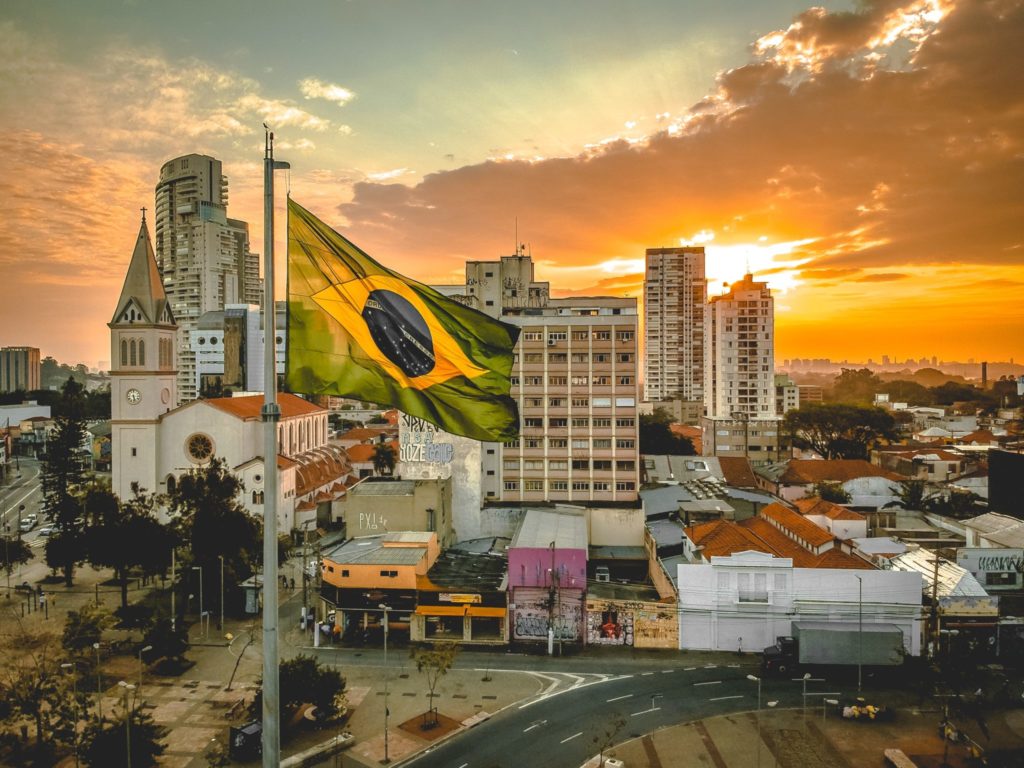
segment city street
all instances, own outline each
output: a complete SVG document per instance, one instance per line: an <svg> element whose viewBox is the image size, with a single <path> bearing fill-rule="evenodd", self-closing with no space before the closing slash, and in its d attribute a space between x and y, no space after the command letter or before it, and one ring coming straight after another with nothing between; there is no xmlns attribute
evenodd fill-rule
<svg viewBox="0 0 1024 768"><path fill-rule="evenodd" d="M29 544L33 552L33 560L14 569L9 578L4 574L2 586L5 591L26 580L32 583L45 576L48 571L43 558L43 549L47 538L39 536L39 531L45 524L42 513L41 463L35 459L19 456L16 469L12 466L12 481L0 488L0 532L6 537L19 538L19 519L34 513L37 517L36 526L30 531L21 533L20 538Z"/></svg>

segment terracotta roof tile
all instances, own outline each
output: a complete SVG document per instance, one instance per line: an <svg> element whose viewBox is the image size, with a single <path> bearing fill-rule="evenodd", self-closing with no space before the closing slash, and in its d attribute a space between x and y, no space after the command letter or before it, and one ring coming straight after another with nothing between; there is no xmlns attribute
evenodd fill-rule
<svg viewBox="0 0 1024 768"><path fill-rule="evenodd" d="M825 552L817 558L811 567L822 568L856 569L867 570L876 568L872 564L855 556L846 553L837 548L833 548Z"/></svg>
<svg viewBox="0 0 1024 768"><path fill-rule="evenodd" d="M701 554L705 559L714 556L725 556L739 552L753 550L775 555L774 551L762 541L748 531L728 521L718 520L689 527L685 529L687 536L695 545L702 548Z"/></svg>
<svg viewBox="0 0 1024 768"><path fill-rule="evenodd" d="M849 520L866 521L866 517L859 513L834 503L823 500L819 497L814 496L798 499L794 503L802 515L821 515L834 520Z"/></svg>
<svg viewBox="0 0 1024 768"><path fill-rule="evenodd" d="M248 421L259 419L264 399L264 395L250 395L239 397L214 398L203 401L209 405L238 418ZM282 418L289 418L316 413L326 413L324 409L297 396L289 393L281 393L277 396Z"/></svg>
<svg viewBox="0 0 1024 768"><path fill-rule="evenodd" d="M757 486L756 478L749 460L745 457L717 457L724 477L728 485L740 488L752 488Z"/></svg>
<svg viewBox="0 0 1024 768"><path fill-rule="evenodd" d="M761 540L778 556L792 559L794 567L811 567L813 562L817 557L784 534L763 518L750 518L738 524Z"/></svg>
<svg viewBox="0 0 1024 768"><path fill-rule="evenodd" d="M903 479L901 476L876 466L865 460L856 459L807 460L799 459L792 459L785 470L779 478L781 484L808 484L820 482L843 482L862 477L882 477L896 481Z"/></svg>
<svg viewBox="0 0 1024 768"><path fill-rule="evenodd" d="M760 510L759 516L774 522L780 527L791 533L796 537L805 541L814 547L823 545L833 540L832 534L819 527L787 507L779 503L773 503Z"/></svg>

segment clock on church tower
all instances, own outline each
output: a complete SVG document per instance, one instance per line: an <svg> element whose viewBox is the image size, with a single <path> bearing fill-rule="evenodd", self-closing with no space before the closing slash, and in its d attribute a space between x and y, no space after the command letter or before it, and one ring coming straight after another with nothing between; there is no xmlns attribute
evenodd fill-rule
<svg viewBox="0 0 1024 768"><path fill-rule="evenodd" d="M108 325L111 336L112 419L111 424L113 490L122 499L130 498L132 482L149 491L158 491L156 457L160 418L176 403L176 379L175 348L177 327L161 281L143 210L143 218L114 315Z"/></svg>

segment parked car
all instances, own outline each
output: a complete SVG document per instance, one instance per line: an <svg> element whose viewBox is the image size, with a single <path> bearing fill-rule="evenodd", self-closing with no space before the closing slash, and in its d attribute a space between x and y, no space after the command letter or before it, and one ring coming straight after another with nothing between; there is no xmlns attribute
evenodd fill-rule
<svg viewBox="0 0 1024 768"><path fill-rule="evenodd" d="M23 518L20 523L19 528L19 532L26 533L32 530L35 526L35 520L27 518Z"/></svg>
<svg viewBox="0 0 1024 768"><path fill-rule="evenodd" d="M25 581L20 584L16 585L15 591L20 593L31 594L35 591L33 587L26 581Z"/></svg>
<svg viewBox="0 0 1024 768"><path fill-rule="evenodd" d="M39 531L38 535L41 537L47 537L51 535L55 530L55 526L51 525L44 525Z"/></svg>

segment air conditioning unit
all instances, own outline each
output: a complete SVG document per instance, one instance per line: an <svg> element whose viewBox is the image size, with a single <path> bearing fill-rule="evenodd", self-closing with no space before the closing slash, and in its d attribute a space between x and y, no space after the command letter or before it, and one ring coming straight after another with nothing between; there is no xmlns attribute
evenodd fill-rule
<svg viewBox="0 0 1024 768"><path fill-rule="evenodd" d="M556 344L556 340L550 337L547 341L548 346L553 346Z"/></svg>

